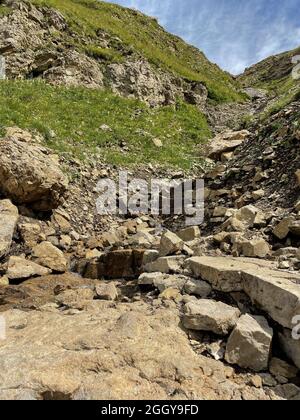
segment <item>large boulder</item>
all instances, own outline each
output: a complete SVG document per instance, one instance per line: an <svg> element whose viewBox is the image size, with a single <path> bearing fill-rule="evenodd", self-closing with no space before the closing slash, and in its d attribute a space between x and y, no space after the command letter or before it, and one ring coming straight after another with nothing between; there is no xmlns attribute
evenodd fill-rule
<svg viewBox="0 0 300 420"><path fill-rule="evenodd" d="M249 368L257 372L267 370L271 351L271 346L273 335L273 330L269 326L267 321L264 317L244 315L239 320L228 341L225 357L228 363L237 365L243 368Z"/></svg>
<svg viewBox="0 0 300 420"><path fill-rule="evenodd" d="M47 275L51 273L50 269L46 268L24 258L15 256L9 258L7 276L11 280L18 280L30 278L36 276L43 276Z"/></svg>
<svg viewBox="0 0 300 420"><path fill-rule="evenodd" d="M293 328L293 324L292 324L294 317L300 313L300 284L296 284L291 280L300 281L300 276L273 270L262 268L258 271L257 268L253 267L254 268L243 273L243 277L244 291L251 299L253 303L268 313L273 319L284 327L291 329Z"/></svg>
<svg viewBox="0 0 300 420"><path fill-rule="evenodd" d="M212 159L219 160L222 154L234 151L238 147L243 143L250 134L247 130L243 130L236 132L230 132L219 134L212 140L206 148L205 153L208 157Z"/></svg>
<svg viewBox="0 0 300 420"><path fill-rule="evenodd" d="M0 140L0 190L3 194L11 199L18 204L27 204L36 210L47 211L54 209L58 206L62 197L67 190L68 182L66 177L56 163L49 155L49 151L44 147L11 137Z"/></svg>
<svg viewBox="0 0 300 420"><path fill-rule="evenodd" d="M10 248L13 237L14 232L17 224L18 218L18 209L8 200L1 200L0 203L0 258L7 254Z"/></svg>
<svg viewBox="0 0 300 420"><path fill-rule="evenodd" d="M187 329L212 332L216 334L226 336L235 326L240 315L239 309L230 306L221 302L217 302L213 300L203 299L189 302L185 306L184 311L183 324Z"/></svg>

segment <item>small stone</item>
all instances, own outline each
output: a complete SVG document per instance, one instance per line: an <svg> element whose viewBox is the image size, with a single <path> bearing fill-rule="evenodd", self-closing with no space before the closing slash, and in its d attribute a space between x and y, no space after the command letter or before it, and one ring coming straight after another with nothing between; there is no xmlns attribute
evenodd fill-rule
<svg viewBox="0 0 300 420"><path fill-rule="evenodd" d="M212 287L209 284L204 281L193 279L188 279L184 286L184 292L188 294L200 296L201 298L205 298L209 296L212 291Z"/></svg>
<svg viewBox="0 0 300 420"><path fill-rule="evenodd" d="M169 288L178 289L176 290L182 291L187 280L187 278L183 276L177 275L166 275L166 274L159 277L157 277L154 282L155 287L161 292Z"/></svg>
<svg viewBox="0 0 300 420"><path fill-rule="evenodd" d="M265 191L261 189L253 192L252 191L252 196L255 201L256 201L264 197L265 195Z"/></svg>
<svg viewBox="0 0 300 420"><path fill-rule="evenodd" d="M263 386L271 387L275 387L278 384L276 380L271 374L265 373L261 373L260 376L262 380Z"/></svg>
<svg viewBox="0 0 300 420"><path fill-rule="evenodd" d="M164 233L161 239L160 246L160 256L164 257L167 256L172 255L182 250L182 248L184 244L182 240L175 234L169 231L165 233Z"/></svg>
<svg viewBox="0 0 300 420"><path fill-rule="evenodd" d="M252 257L265 258L270 252L270 247L268 243L263 239L253 239L255 240L248 241L244 241L241 245L242 250L242 254L246 257Z"/></svg>
<svg viewBox="0 0 300 420"><path fill-rule="evenodd" d="M1 277L0 278L0 286L5 286L9 285L9 280L7 276L3 276Z"/></svg>
<svg viewBox="0 0 300 420"><path fill-rule="evenodd" d="M1 219L0 228L0 258L7 254L10 248L17 223L19 215L17 207L12 204L10 200L0 200L0 221Z"/></svg>
<svg viewBox="0 0 300 420"><path fill-rule="evenodd" d="M165 257L159 258L153 262L148 264L146 264L144 268L146 272L159 272L163 273L178 272L180 271L183 264L185 258L181 256L171 256L169 257Z"/></svg>
<svg viewBox="0 0 300 420"><path fill-rule="evenodd" d="M156 146L158 148L162 148L163 146L163 145L162 141L158 138L153 138L152 141L155 147Z"/></svg>
<svg viewBox="0 0 300 420"><path fill-rule="evenodd" d="M177 236L185 242L190 242L196 239L200 238L201 234L200 228L197 226L192 226L185 229L183 229L177 233Z"/></svg>
<svg viewBox="0 0 300 420"><path fill-rule="evenodd" d="M115 285L116 284L110 283L108 284L100 284L95 286L96 297L99 299L111 301L115 301L118 297L118 291Z"/></svg>
<svg viewBox="0 0 300 420"><path fill-rule="evenodd" d="M262 378L258 375L257 375L250 377L250 382L254 387L258 388L262 388L263 384Z"/></svg>
<svg viewBox="0 0 300 420"><path fill-rule="evenodd" d="M26 246L30 248L32 248L37 245L37 244L40 240L44 240L46 239L44 235L42 235L41 231L41 227L39 224L35 223L23 223L18 225L18 229L20 233L20 235Z"/></svg>
<svg viewBox="0 0 300 420"><path fill-rule="evenodd" d="M145 266L147 264L151 263L159 258L159 252L156 250L145 250L143 257L143 260L142 265Z"/></svg>
<svg viewBox="0 0 300 420"><path fill-rule="evenodd" d="M159 296L159 298L163 300L172 300L178 303L182 300L182 296L180 292L177 288L166 288Z"/></svg>
<svg viewBox="0 0 300 420"><path fill-rule="evenodd" d="M285 270L283 269L290 269L290 263L287 261L281 261L280 263L279 261L278 268Z"/></svg>
<svg viewBox="0 0 300 420"><path fill-rule="evenodd" d="M141 274L138 280L138 284L142 286L154 286L156 281L161 279L165 276L162 273L158 272L154 273L145 273Z"/></svg>
<svg viewBox="0 0 300 420"><path fill-rule="evenodd" d="M298 221L294 221L290 224L289 229L292 234L298 237L300 237L300 220L296 220Z"/></svg>

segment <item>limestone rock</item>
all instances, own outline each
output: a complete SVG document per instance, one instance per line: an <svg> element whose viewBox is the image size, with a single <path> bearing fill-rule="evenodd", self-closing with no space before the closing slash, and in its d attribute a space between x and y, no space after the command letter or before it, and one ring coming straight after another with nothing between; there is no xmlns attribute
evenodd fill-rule
<svg viewBox="0 0 300 420"><path fill-rule="evenodd" d="M56 302L61 306L71 309L81 310L85 309L94 298L94 291L89 288L79 288L77 289L65 290L56 297Z"/></svg>
<svg viewBox="0 0 300 420"><path fill-rule="evenodd" d="M32 248L37 245L37 243L41 241L42 240L46 240L46 237L42 232L41 226L37 223L22 223L18 225L18 229L20 233L21 237L23 241L27 247Z"/></svg>
<svg viewBox="0 0 300 420"><path fill-rule="evenodd" d="M200 228L197 226L193 226L183 229L177 233L177 236L185 242L188 242L193 241L196 239L200 238L201 234Z"/></svg>
<svg viewBox="0 0 300 420"><path fill-rule="evenodd" d="M202 298L205 298L209 296L212 290L211 286L206 282L204 281L193 279L188 279L185 284L184 287L184 292L190 295L194 295L199 296Z"/></svg>
<svg viewBox="0 0 300 420"><path fill-rule="evenodd" d="M159 298L163 300L164 301L172 300L177 303L181 302L182 300L182 296L180 292L177 288L167 288L162 292L160 293Z"/></svg>
<svg viewBox="0 0 300 420"><path fill-rule="evenodd" d="M184 257L180 256L173 256L169 257L163 257L159 258L153 262L148 264L143 268L147 272L154 272L169 273L178 272L180 271L184 261Z"/></svg>
<svg viewBox="0 0 300 420"><path fill-rule="evenodd" d="M223 133L218 135L213 139L211 141L205 152L205 155L212 159L219 160L224 153L232 152L233 151L242 144L250 133L246 130L242 130L244 131Z"/></svg>
<svg viewBox="0 0 300 420"><path fill-rule="evenodd" d="M67 271L67 261L62 251L60 250L49 242L45 241L36 246L33 250L32 255L35 261L42 266L47 267L54 271L63 272Z"/></svg>
<svg viewBox="0 0 300 420"><path fill-rule="evenodd" d="M254 257L265 258L270 252L270 247L268 243L263 239L252 239L254 240L247 241L243 241L241 244L241 250L242 254L246 257Z"/></svg>
<svg viewBox="0 0 300 420"><path fill-rule="evenodd" d="M213 400L270 399L269 394L247 385L238 373L236 382L222 363L194 353L186 334L180 327L180 319L177 311L164 308L154 311L143 302L122 304L87 299L89 309L71 315L70 312L44 306L43 310L25 312L14 309L2 313L7 323L7 339L1 342L0 351L0 399L65 400L131 400L133 386L136 399L155 400L175 399L190 400Z"/></svg>
<svg viewBox="0 0 300 420"><path fill-rule="evenodd" d="M164 233L161 239L160 246L160 256L163 257L172 255L182 250L183 245L183 241L175 234L169 231L165 233Z"/></svg>
<svg viewBox="0 0 300 420"><path fill-rule="evenodd" d="M256 207L252 205L247 205L249 206L245 206L238 210L239 211L235 214L235 218L239 220L248 228L249 228L253 227L255 219L258 213L260 213L260 210Z"/></svg>
<svg viewBox="0 0 300 420"><path fill-rule="evenodd" d="M0 278L0 286L5 286L9 285L9 280L7 276L3 276L1 277Z"/></svg>
<svg viewBox="0 0 300 420"><path fill-rule="evenodd" d="M67 189L68 182L65 176L59 168L47 154L47 149L33 144L29 144L12 138L9 139L5 138L0 141L0 190L7 196L19 204L29 204L34 208L38 210L45 211L51 210L59 205L61 199Z"/></svg>
<svg viewBox="0 0 300 420"><path fill-rule="evenodd" d="M289 225L289 229L292 234L297 236L300 237L300 220L296 220L298 221L294 221Z"/></svg>
<svg viewBox="0 0 300 420"><path fill-rule="evenodd" d="M187 265L196 277L206 281L212 285L214 289L225 292L241 291L243 290L242 277L239 264L237 264L234 260L230 259L214 257L194 257L186 261Z"/></svg>
<svg viewBox="0 0 300 420"><path fill-rule="evenodd" d="M254 371L258 372L267 370L270 356L273 331L269 326L267 320L263 317L244 315L239 320L235 328L229 338L227 345L225 358L228 363L237 365L243 368L249 368Z"/></svg>
<svg viewBox="0 0 300 420"><path fill-rule="evenodd" d="M283 326L292 329L292 321L295 316L299 314L300 308L300 284L296 284L291 281L293 279L292 275L274 271L267 268L262 268L259 270L253 268L243 272L243 287L245 292L251 299L253 303L268 313L272 318Z"/></svg>
<svg viewBox="0 0 300 420"><path fill-rule="evenodd" d="M279 338L280 344L283 350L289 359L292 360L296 367L297 366L300 370L300 339L296 340L294 339L292 335L292 331L289 329L284 329L284 331L283 332L279 334ZM299 327L297 333L299 334Z"/></svg>
<svg viewBox="0 0 300 420"><path fill-rule="evenodd" d="M155 278L154 285L161 293L165 290L170 288L175 289L182 291L188 279L184 276L176 275L164 275L160 277Z"/></svg>
<svg viewBox="0 0 300 420"><path fill-rule="evenodd" d="M271 362L270 363L270 372L276 377L278 376L283 377L288 379L292 379L296 377L299 371L296 367L289 364L283 360L276 358L272 358Z"/></svg>
<svg viewBox="0 0 300 420"><path fill-rule="evenodd" d="M30 278L36 276L45 276L51 273L51 270L26 259L21 257L12 256L9 260L8 265L8 269L6 275L11 280L17 280Z"/></svg>
<svg viewBox="0 0 300 420"><path fill-rule="evenodd" d="M0 258L7 254L10 248L12 241L14 232L17 224L18 218L18 209L8 200L1 200L0 203Z"/></svg>
<svg viewBox="0 0 300 420"><path fill-rule="evenodd" d="M288 217L286 218L285 218L274 228L273 233L277 238L281 240L285 238L286 238L289 233L289 229L290 225L294 220L292 217Z"/></svg>
<svg viewBox="0 0 300 420"><path fill-rule="evenodd" d="M297 173L295 173L298 185L299 187L300 185L300 169L295 172Z"/></svg>
<svg viewBox="0 0 300 420"><path fill-rule="evenodd" d="M226 335L235 327L241 312L236 308L234 308L221 302L218 302L211 300L202 299L194 302L190 302L185 305L184 311L183 324L185 328L194 330L205 331L209 331L219 335Z"/></svg>
<svg viewBox="0 0 300 420"><path fill-rule="evenodd" d="M138 280L138 284L142 286L154 286L156 281L156 280L160 280L164 276L162 273L158 272L153 272L155 273L145 273L141 274Z"/></svg>
<svg viewBox="0 0 300 420"><path fill-rule="evenodd" d="M102 284L96 285L95 289L96 295L97 298L105 300L109 300L113 301L117 299L118 297L118 291L115 285L116 284L109 283L107 284Z"/></svg>

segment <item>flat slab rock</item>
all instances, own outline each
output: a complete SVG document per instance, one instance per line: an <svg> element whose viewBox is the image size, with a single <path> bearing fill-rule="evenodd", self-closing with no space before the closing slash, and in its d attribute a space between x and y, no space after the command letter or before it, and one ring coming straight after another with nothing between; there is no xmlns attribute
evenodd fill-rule
<svg viewBox="0 0 300 420"><path fill-rule="evenodd" d="M224 364L196 354L193 350L186 334L180 327L179 311L162 308L154 313L152 307L143 302L121 304L98 300L94 300L82 311L70 310L63 311L53 303L35 310L25 312L15 309L2 313L6 322L6 339L0 341L0 400L112 400L139 399L160 400L164 399L173 400L262 400L279 399L272 390L256 389L241 375L229 370Z"/></svg>
<svg viewBox="0 0 300 420"><path fill-rule="evenodd" d="M293 318L300 314L300 275L298 274L276 270L274 264L269 261L254 259L222 257L196 257L187 260L186 264L196 277L206 281L212 285L214 289L224 292L232 292L243 291L249 296L253 303L265 311L277 322L284 327L291 329L293 328Z"/></svg>

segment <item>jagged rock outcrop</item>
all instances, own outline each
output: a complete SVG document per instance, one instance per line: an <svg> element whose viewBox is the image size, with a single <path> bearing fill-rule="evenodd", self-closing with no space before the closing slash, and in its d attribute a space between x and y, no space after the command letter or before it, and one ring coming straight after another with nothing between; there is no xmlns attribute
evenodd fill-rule
<svg viewBox="0 0 300 420"><path fill-rule="evenodd" d="M24 79L39 78L55 85L74 86L82 86L90 88L108 88L116 93L129 98L137 98L147 103L151 106L157 106L175 104L178 97L191 104L197 105L201 109L205 108L208 95L208 90L202 82L189 82L153 65L137 51L132 57L123 56L122 62L106 62L105 50L110 51L110 44L119 45L120 53L126 49L121 40L107 32L101 30L94 41L89 35L76 34L69 25L65 17L58 11L49 7L36 7L29 2L23 1L15 1L11 6L13 12L0 18L0 57L5 60L5 67L6 77L10 79L20 78ZM88 46L94 43L98 44L104 58L96 56L89 52Z"/></svg>

